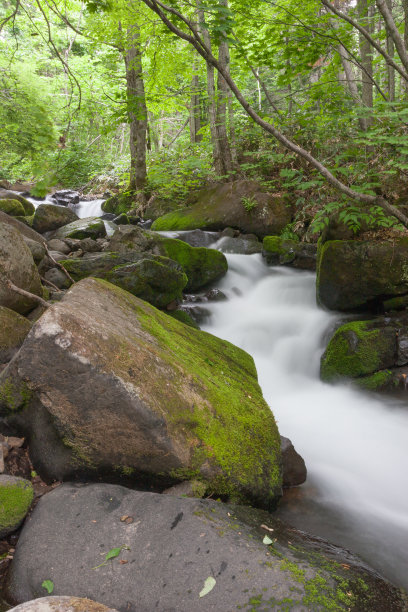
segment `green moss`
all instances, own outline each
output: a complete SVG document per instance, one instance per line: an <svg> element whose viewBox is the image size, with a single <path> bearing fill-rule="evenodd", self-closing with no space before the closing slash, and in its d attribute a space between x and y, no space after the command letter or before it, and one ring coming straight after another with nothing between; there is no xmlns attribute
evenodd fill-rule
<svg viewBox="0 0 408 612"><path fill-rule="evenodd" d="M168 315L179 321L196 329L200 329L198 324L194 321L190 315L184 311L180 310L175 310L177 311L169 312Z"/></svg>
<svg viewBox="0 0 408 612"><path fill-rule="evenodd" d="M282 245L283 239L279 236L266 236L263 240L263 249L268 253L280 255L284 253L284 248L283 250Z"/></svg>
<svg viewBox="0 0 408 612"><path fill-rule="evenodd" d="M361 388L371 391L379 391L395 387L399 384L394 374L389 370L383 370L377 372L370 376L367 376L360 378L354 380L354 384L358 385Z"/></svg>
<svg viewBox="0 0 408 612"><path fill-rule="evenodd" d="M14 530L22 521L30 508L34 495L33 487L29 481L22 480L17 482L0 482L0 532L4 530Z"/></svg>
<svg viewBox="0 0 408 612"><path fill-rule="evenodd" d="M12 199L0 199L0 210L11 216L25 216L25 211L23 206L18 200Z"/></svg>
<svg viewBox="0 0 408 612"><path fill-rule="evenodd" d="M199 229L206 226L206 220L197 216L188 208L184 208L179 210L168 213L155 220L151 228L154 231L188 230Z"/></svg>
<svg viewBox="0 0 408 612"><path fill-rule="evenodd" d="M24 339L31 329L32 323L27 319L14 311L0 305L0 353L9 349L16 348L21 345Z"/></svg>
<svg viewBox="0 0 408 612"><path fill-rule="evenodd" d="M404 296L400 296L388 299L383 302L383 307L385 312L394 310L397 311L406 309L408 306L408 296L406 295Z"/></svg>
<svg viewBox="0 0 408 612"><path fill-rule="evenodd" d="M13 381L11 377L8 377L0 383L0 405L8 411L14 412L22 410L26 408L32 396L32 393L25 382L21 382L17 384Z"/></svg>
<svg viewBox="0 0 408 612"><path fill-rule="evenodd" d="M228 269L228 264L225 255L221 252L203 247L193 247L182 241L174 239L164 238L160 243L165 255L171 259L179 263L188 277L188 283L185 289L191 291L197 290L218 279L224 275Z"/></svg>
<svg viewBox="0 0 408 612"><path fill-rule="evenodd" d="M393 363L395 347L395 331L378 328L373 328L371 321L354 321L341 326L332 337L321 360L321 376L322 380L329 382L344 378L356 378L370 374L382 369L389 364L383 361L389 361Z"/></svg>
<svg viewBox="0 0 408 612"><path fill-rule="evenodd" d="M120 194L112 196L105 201L102 205L102 210L107 213L111 213L116 215L120 215L123 213L127 213L135 204L135 198L134 194L124 192Z"/></svg>

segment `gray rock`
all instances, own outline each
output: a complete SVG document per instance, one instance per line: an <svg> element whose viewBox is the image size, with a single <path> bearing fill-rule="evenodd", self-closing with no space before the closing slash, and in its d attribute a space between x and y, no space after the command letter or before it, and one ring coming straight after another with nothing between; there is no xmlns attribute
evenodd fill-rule
<svg viewBox="0 0 408 612"><path fill-rule="evenodd" d="M63 271L57 268L51 268L45 272L44 276L47 281L51 282L60 289L66 289L70 287L72 283L71 283L66 275Z"/></svg>
<svg viewBox="0 0 408 612"><path fill-rule="evenodd" d="M191 246L196 247L207 247L216 242L219 237L219 234L215 232L206 232L199 229L186 232L182 232L178 235L178 239L187 243Z"/></svg>
<svg viewBox="0 0 408 612"><path fill-rule="evenodd" d="M48 241L48 247L50 251L57 251L64 254L69 254L72 250L69 244L68 244L63 240L56 239L52 239Z"/></svg>
<svg viewBox="0 0 408 612"><path fill-rule="evenodd" d="M63 189L65 190L60 190L55 192L52 196L55 202L61 206L67 206L70 204L77 204L80 200L79 193L75 191L67 189Z"/></svg>
<svg viewBox="0 0 408 612"><path fill-rule="evenodd" d="M10 309L0 306L0 363L5 363L11 360L14 355L20 347L31 328L31 323L24 317Z"/></svg>
<svg viewBox="0 0 408 612"><path fill-rule="evenodd" d="M283 487L290 487L303 484L306 480L307 472L304 460L296 451L290 439L281 436L281 448L283 467Z"/></svg>
<svg viewBox="0 0 408 612"><path fill-rule="evenodd" d="M350 609L377 612L406 610L404 595L346 551L288 527L266 512L204 500L188 499L131 490L108 484L82 485L65 484L41 498L20 537L9 575L9 593L16 602L30 600L42 591L41 585L45 577L53 581L55 595L86 596L122 611L157 612L214 612L244 609L278 610L288 608L300 612ZM119 548L117 556L105 562L107 552ZM204 589L209 580L212 588Z"/></svg>
<svg viewBox="0 0 408 612"><path fill-rule="evenodd" d="M26 515L32 503L34 495L32 483L20 477L5 475L0 475L0 538L3 538L16 530L20 526Z"/></svg>
<svg viewBox="0 0 408 612"><path fill-rule="evenodd" d="M24 240L30 250L33 257L35 263L38 264L44 257L46 253L46 250L44 245L39 242L26 237L24 237Z"/></svg>
<svg viewBox="0 0 408 612"><path fill-rule="evenodd" d="M220 251L224 253L247 254L262 253L262 244L256 239L247 238L243 235L242 235L238 237L228 237L226 236L221 239L217 246Z"/></svg>
<svg viewBox="0 0 408 612"><path fill-rule="evenodd" d="M97 252L101 251L101 246L99 245L97 241L91 238L86 238L79 241L78 246L82 251L87 252Z"/></svg>
<svg viewBox="0 0 408 612"><path fill-rule="evenodd" d="M30 453L36 470L49 480L85 476L93 479L102 476L138 482L148 482L164 488L189 477L202 480L215 495L228 495L270 508L275 506L281 494L280 463L280 439L272 413L262 396L252 358L248 354L227 342L183 324L115 286L98 279L84 279L74 285L60 302L51 306L35 324L16 357L0 375L0 403L11 424L22 429L29 438Z"/></svg>
<svg viewBox="0 0 408 612"><path fill-rule="evenodd" d="M12 217L1 211L0 212L0 225L9 225L20 232L24 237L35 241L41 244L45 244L45 239L38 233L24 223Z"/></svg>
<svg viewBox="0 0 408 612"><path fill-rule="evenodd" d="M116 610L97 603L88 599L65 596L51 596L49 597L43 597L30 601L24 603L13 608L9 612L117 612Z"/></svg>
<svg viewBox="0 0 408 612"><path fill-rule="evenodd" d="M38 232L43 234L43 233L55 230L79 219L78 217L71 209L51 204L40 204L35 210L33 222L33 229Z"/></svg>
<svg viewBox="0 0 408 612"><path fill-rule="evenodd" d="M57 229L51 237L60 239L71 238L81 239L89 237L95 239L106 235L106 229L103 220L97 217L87 217L89 218L80 219Z"/></svg>
<svg viewBox="0 0 408 612"><path fill-rule="evenodd" d="M38 296L42 296L43 291L39 274L30 250L19 231L10 225L0 223L0 279L4 282L0 282L0 305L11 309L22 314L26 314L36 306L37 302L30 298L23 296L7 287L5 281L10 281L19 288L27 291Z"/></svg>

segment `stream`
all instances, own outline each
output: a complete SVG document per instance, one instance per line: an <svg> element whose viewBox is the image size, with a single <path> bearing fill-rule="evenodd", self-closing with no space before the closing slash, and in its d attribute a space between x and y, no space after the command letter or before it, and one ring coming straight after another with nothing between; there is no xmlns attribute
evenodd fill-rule
<svg viewBox="0 0 408 612"><path fill-rule="evenodd" d="M277 512L279 516L298 528L322 537L351 550L396 584L408 589L408 451L407 447L408 407L401 401L368 394L345 385L328 385L319 380L319 361L328 335L339 316L316 307L314 273L265 266L260 255L229 255L228 257L229 272L217 286L228 296L228 301L205 304L211 313L202 329L240 346L253 356L264 396L273 411L282 435L289 437L305 460L308 471L307 482L301 487L288 490Z"/></svg>
<svg viewBox="0 0 408 612"><path fill-rule="evenodd" d="M396 584L408 590L408 408L406 402L361 391L343 384L329 385L319 380L320 357L330 334L339 318L339 314L325 311L316 305L315 290L315 274L282 267L268 267L260 255L227 254L229 272L216 286L228 296L228 301L205 303L210 314L201 328L242 348L253 356L264 396L275 416L281 434L288 437L305 460L308 471L307 481L303 486L287 490L276 514L297 528L327 539L358 554L362 559ZM101 199L69 205L80 218L102 215ZM107 232L111 235L116 226L108 221ZM182 232L162 232L176 238ZM211 248L222 248L222 239ZM43 202L32 200L36 206ZM46 198L45 203L56 203Z"/></svg>

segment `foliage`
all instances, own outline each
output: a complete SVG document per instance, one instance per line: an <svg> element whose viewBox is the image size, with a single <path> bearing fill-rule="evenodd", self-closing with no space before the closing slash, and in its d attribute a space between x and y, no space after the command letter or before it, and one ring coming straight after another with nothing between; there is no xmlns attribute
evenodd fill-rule
<svg viewBox="0 0 408 612"><path fill-rule="evenodd" d="M258 203L254 197L252 196L248 197L244 196L241 198L241 202L243 206L247 212L250 212L257 207Z"/></svg>

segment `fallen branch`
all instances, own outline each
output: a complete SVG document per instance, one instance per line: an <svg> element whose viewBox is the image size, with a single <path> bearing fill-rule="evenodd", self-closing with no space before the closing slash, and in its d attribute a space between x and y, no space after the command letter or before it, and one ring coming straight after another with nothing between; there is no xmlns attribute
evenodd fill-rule
<svg viewBox="0 0 408 612"><path fill-rule="evenodd" d="M40 277L42 282L48 285L54 289L55 290L59 292L61 292L61 289L56 286L55 284L43 277Z"/></svg>
<svg viewBox="0 0 408 612"><path fill-rule="evenodd" d="M61 269L66 276L70 281L73 285L75 282L71 276L64 266L55 260L50 253L47 246L45 245L44 244L46 251L47 255L53 264L54 264L60 269Z"/></svg>
<svg viewBox="0 0 408 612"><path fill-rule="evenodd" d="M32 300L36 301L41 305L46 308L47 308L51 305L49 303L39 296L38 296L20 288L13 284L10 280L6 280L5 283L8 288L12 291Z"/></svg>

